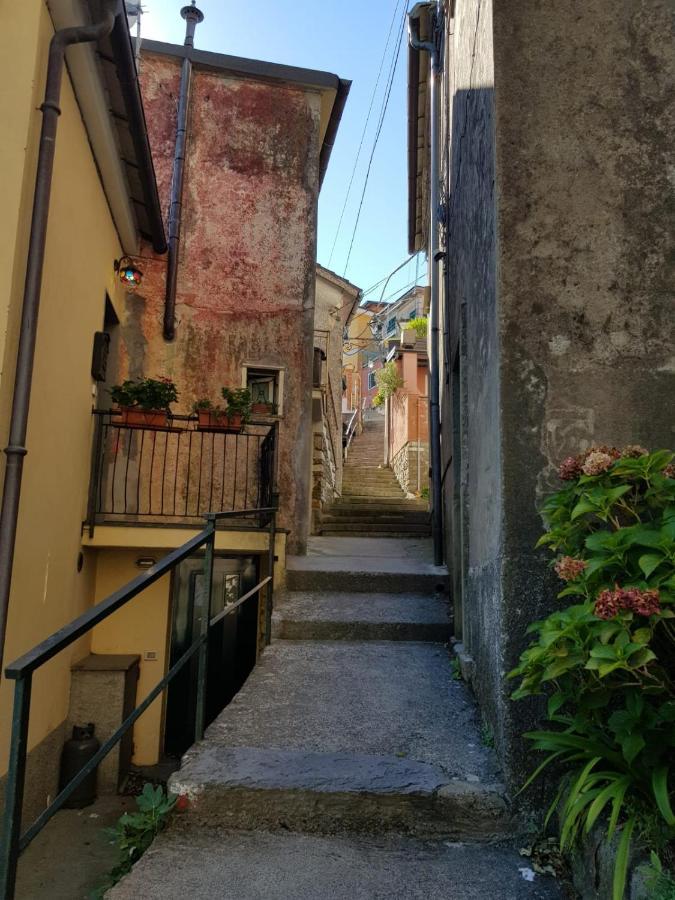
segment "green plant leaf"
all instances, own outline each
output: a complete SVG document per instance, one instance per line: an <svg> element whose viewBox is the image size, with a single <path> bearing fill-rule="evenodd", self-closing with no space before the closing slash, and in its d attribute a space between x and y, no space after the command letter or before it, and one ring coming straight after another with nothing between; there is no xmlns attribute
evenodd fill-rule
<svg viewBox="0 0 675 900"><path fill-rule="evenodd" d="M627 789L630 784L631 780L630 776L624 776L612 782L600 792L593 802L588 812L586 820L585 829L586 833L590 832L598 817L601 813L606 805L611 801L620 806Z"/></svg>
<svg viewBox="0 0 675 900"><path fill-rule="evenodd" d="M594 513L598 511L598 506L588 500L583 499L578 502L572 511L570 519L573 521L585 514L590 513Z"/></svg>
<svg viewBox="0 0 675 900"><path fill-rule="evenodd" d="M621 744L624 757L630 765L636 757L647 744L641 734L630 734L623 740Z"/></svg>
<svg viewBox="0 0 675 900"><path fill-rule="evenodd" d="M664 562L666 561L666 557L661 555L651 554L644 554L639 558L638 563L641 569L647 578Z"/></svg>
<svg viewBox="0 0 675 900"><path fill-rule="evenodd" d="M669 826L675 826L675 817L670 802L668 790L668 780L669 770L668 766L664 765L654 770L652 774L652 787L654 796L659 810L664 819Z"/></svg>
<svg viewBox="0 0 675 900"><path fill-rule="evenodd" d="M624 825L622 830L617 848L613 878L612 896L612 900L623 900L629 859L632 835L636 821L635 817L631 817Z"/></svg>

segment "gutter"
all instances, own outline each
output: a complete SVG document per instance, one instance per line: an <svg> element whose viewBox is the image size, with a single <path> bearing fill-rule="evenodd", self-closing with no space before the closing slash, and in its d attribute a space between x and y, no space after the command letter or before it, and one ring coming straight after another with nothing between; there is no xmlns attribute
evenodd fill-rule
<svg viewBox="0 0 675 900"><path fill-rule="evenodd" d="M118 79L123 96L145 197L151 231L153 249L160 254L166 253L167 245L162 214L139 83L135 57L127 22L126 14L123 10L116 16L114 26L109 36L116 64Z"/></svg>
<svg viewBox="0 0 675 900"><path fill-rule="evenodd" d="M24 459L27 453L25 445L30 401L38 317L40 303L58 121L61 110L59 105L66 50L69 46L98 41L110 34L114 26L117 0L105 0L101 20L91 25L61 29L55 32L50 42L44 100L41 106L42 118L27 261L10 425L9 445L3 450L7 456L0 520L0 676L3 662Z"/></svg>
<svg viewBox="0 0 675 900"><path fill-rule="evenodd" d="M351 86L351 81L340 79L338 83L336 95L322 145L320 154L319 167L319 190L321 189L332 151L343 112Z"/></svg>

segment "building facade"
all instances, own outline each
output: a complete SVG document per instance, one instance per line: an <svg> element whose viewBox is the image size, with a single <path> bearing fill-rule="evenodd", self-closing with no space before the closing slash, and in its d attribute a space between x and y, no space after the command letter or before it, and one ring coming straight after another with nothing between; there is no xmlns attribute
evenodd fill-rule
<svg viewBox="0 0 675 900"><path fill-rule="evenodd" d="M410 250L432 248L431 216L438 211L438 255L430 261L439 284L441 463L445 552L452 574L456 634L463 643L469 672L511 785L520 786L529 763L520 736L537 720L537 704L512 703L507 675L527 641L526 626L550 611L557 593L544 552L532 549L543 528L538 509L544 494L555 486L557 462L593 444L639 443L652 448L672 445L673 397L673 284L669 172L672 162L673 109L668 86L674 75L669 43L655 37L671 33L670 10L663 0L619 7L603 1L549 4L460 1L416 5L412 15L417 36L439 48L440 89L437 109L430 109L428 49L410 49L409 112ZM431 172L431 116L437 116L439 172ZM431 209L430 189L437 177L439 209Z"/></svg>

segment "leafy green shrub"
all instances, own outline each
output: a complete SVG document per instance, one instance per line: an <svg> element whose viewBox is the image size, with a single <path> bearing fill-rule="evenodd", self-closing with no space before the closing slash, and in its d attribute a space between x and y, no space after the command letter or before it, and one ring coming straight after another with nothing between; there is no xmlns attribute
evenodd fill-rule
<svg viewBox="0 0 675 900"><path fill-rule="evenodd" d="M646 886L650 892L644 896L643 900L675 900L675 878L668 872L664 868L658 855L652 851L650 864L645 873Z"/></svg>
<svg viewBox="0 0 675 900"><path fill-rule="evenodd" d="M170 378L160 377L156 379L147 378L143 379L127 379L120 385L113 386L109 391L112 401L122 407L132 408L136 407L145 410L167 410L170 404L177 401L178 397L176 386Z"/></svg>
<svg viewBox="0 0 675 900"><path fill-rule="evenodd" d="M576 597L578 601L531 625L527 631L537 636L509 676L521 679L513 699L539 694L548 694L547 718L557 728L525 734L547 756L529 779L526 786L553 762L565 777L548 815L561 808L561 849L568 849L581 831L589 832L603 812L608 812L607 834L610 838L621 824L614 880L614 900L622 898L631 842L636 826L651 847L661 848L675 837L671 769L675 745L675 471L672 451L650 453L641 447L613 448L602 446L563 461L558 472L567 485L547 499L542 509L547 530L538 543L557 554L552 566L566 585L558 597Z"/></svg>
<svg viewBox="0 0 675 900"><path fill-rule="evenodd" d="M138 812L124 813L119 819L115 827L107 830L112 843L116 845L118 853L118 861L103 885L94 893L93 897L103 897L108 890L125 876L145 852L159 833L164 829L179 798L167 795L162 787L146 783L141 794L136 799Z"/></svg>
<svg viewBox="0 0 675 900"><path fill-rule="evenodd" d="M227 416L238 415L242 416L243 421L247 421L250 416L252 402L250 390L246 388L235 388L235 389L223 387L221 391L223 399L226 401L226 412Z"/></svg>
<svg viewBox="0 0 675 900"><path fill-rule="evenodd" d="M427 317L417 317L412 319L407 323L407 327L414 329L416 333L417 338L421 340L426 338L428 329L428 321Z"/></svg>
<svg viewBox="0 0 675 900"><path fill-rule="evenodd" d="M375 372L375 378L378 388L378 394L383 400L391 396L400 388L404 386L405 382L399 372L395 362L391 360L385 364L383 368Z"/></svg>

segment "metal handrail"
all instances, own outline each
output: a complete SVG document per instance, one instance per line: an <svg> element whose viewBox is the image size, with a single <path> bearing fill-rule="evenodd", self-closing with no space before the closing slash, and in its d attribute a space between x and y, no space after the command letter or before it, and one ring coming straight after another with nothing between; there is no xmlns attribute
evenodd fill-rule
<svg viewBox="0 0 675 900"><path fill-rule="evenodd" d="M209 628L234 611L245 601L265 587L265 642L270 642L273 598L273 572L277 506L269 506L252 509L206 513L206 528L147 570L44 640L6 667L5 676L15 682L9 765L7 775L0 855L0 899L13 900L19 856L82 782L111 751L135 722L195 654L199 652L196 706L195 741L201 740L204 734L208 640ZM134 709L114 733L27 829L21 834L22 807L25 783L30 703L33 673L57 654L122 607L202 547L205 548L203 571L206 593L205 602L206 614L202 618L200 634L180 658ZM269 574L243 596L212 618L213 566L217 522L224 519L244 516L258 516L261 524L267 517L269 538L268 555Z"/></svg>
<svg viewBox="0 0 675 900"><path fill-rule="evenodd" d="M347 430L347 439L344 450L344 458L346 459L348 451L356 431L358 423L357 419L358 419L359 410L357 408L352 415L348 423Z"/></svg>

